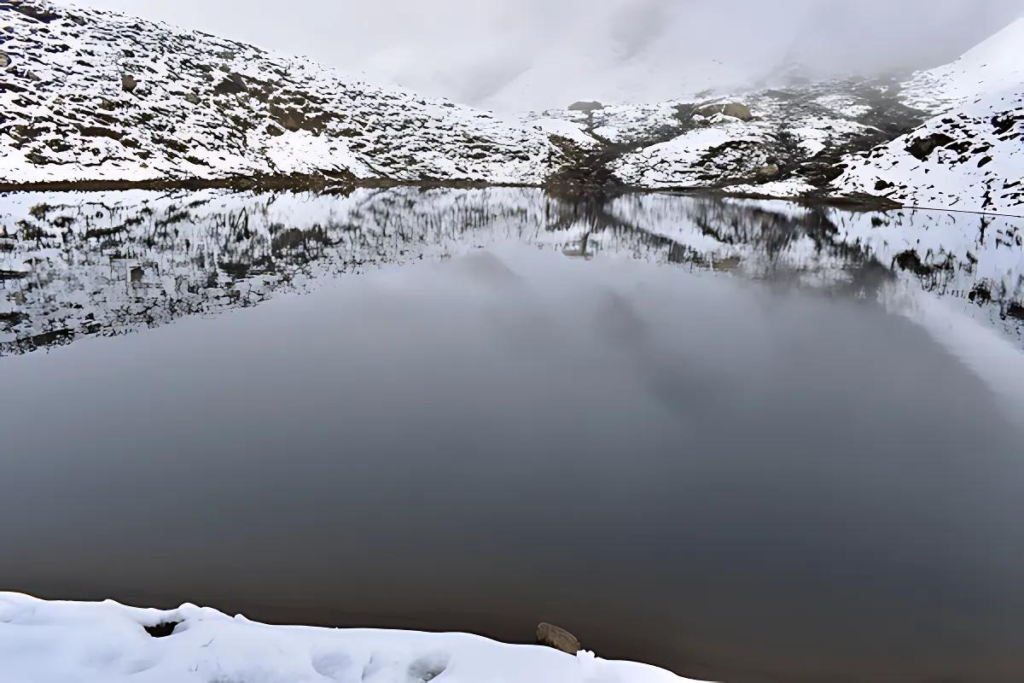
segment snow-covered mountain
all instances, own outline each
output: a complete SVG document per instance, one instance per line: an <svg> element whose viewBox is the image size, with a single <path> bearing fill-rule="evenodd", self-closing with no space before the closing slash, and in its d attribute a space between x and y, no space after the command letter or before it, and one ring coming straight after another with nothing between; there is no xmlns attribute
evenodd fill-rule
<svg viewBox="0 0 1024 683"><path fill-rule="evenodd" d="M780 197L839 197L866 202L1024 214L1024 22L1022 18L951 64L904 79L844 80L789 86L701 102L674 100L654 105L615 106L579 112L545 112L540 122L552 132L551 118L571 124L590 139L578 143L583 150L571 172L591 166L587 174L631 186L667 189L713 188L733 193Z"/></svg>
<svg viewBox="0 0 1024 683"><path fill-rule="evenodd" d="M869 150L914 128L925 120L927 114L907 106L900 100L900 82L888 79L851 79L814 84L805 84L701 101L676 100L652 105L630 105L599 108L593 102L589 111L545 111L535 123L554 133L553 120L574 126L576 150L574 163L561 172L636 187L660 189L714 189L732 193L779 197L807 195L825 196L829 184L840 172L836 166L847 154Z"/></svg>
<svg viewBox="0 0 1024 683"><path fill-rule="evenodd" d="M937 114L950 110L975 98L1006 90L1021 90L1024 83L1024 16L967 52L955 62L933 69L916 73L905 86L904 98L909 105Z"/></svg>
<svg viewBox="0 0 1024 683"><path fill-rule="evenodd" d="M833 185L839 194L868 193L909 205L1024 215L1024 17L949 65L916 75L906 86L907 101L937 114L920 127L868 153L847 160L845 173Z"/></svg>
<svg viewBox="0 0 1024 683"><path fill-rule="evenodd" d="M561 155L540 130L446 101L430 101L405 90L380 88L304 59L271 55L257 48L114 13L57 6L43 0L1 0L0 13L0 184L54 183L78 181L155 181L171 179L220 179L232 177L316 175L337 179L484 181L494 183L540 183Z"/></svg>
<svg viewBox="0 0 1024 683"><path fill-rule="evenodd" d="M776 88L728 95L697 95L645 105L604 106L598 101L509 119L442 100L428 100L405 90L379 87L304 59L272 55L254 47L107 12L57 7L44 0L0 0L0 188L137 183L284 184L368 181L608 185L657 189L707 189L748 196L835 198L867 202L1013 213L1024 213L1024 100L1024 20L1018 21L950 65L908 77L813 82L797 71L775 75Z"/></svg>

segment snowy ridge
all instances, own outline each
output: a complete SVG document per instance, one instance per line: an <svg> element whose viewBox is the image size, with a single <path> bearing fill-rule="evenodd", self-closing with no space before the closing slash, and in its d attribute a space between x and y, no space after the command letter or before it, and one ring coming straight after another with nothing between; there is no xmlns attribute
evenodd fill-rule
<svg viewBox="0 0 1024 683"><path fill-rule="evenodd" d="M905 85L903 97L908 104L931 112L936 116L914 130L868 153L847 157L844 171L832 188L840 195L873 195L913 206L1024 215L1024 28L1023 17L949 65L918 74Z"/></svg>
<svg viewBox="0 0 1024 683"><path fill-rule="evenodd" d="M108 12L56 6L42 0L2 0L0 14L0 184L88 181L140 181L318 174L333 178L471 181L498 183L540 183L549 169L559 164L559 153L541 130L446 101L430 101L402 89L377 87L303 59L274 55L247 45Z"/></svg>
<svg viewBox="0 0 1024 683"><path fill-rule="evenodd" d="M1024 86L985 95L944 115L934 118L916 130L868 153L847 159L847 170L834 184L840 194L872 194L912 206L999 213L1024 217Z"/></svg>
<svg viewBox="0 0 1024 683"><path fill-rule="evenodd" d="M937 114L943 113L976 97L1007 89L1020 89L1024 81L1024 16L968 52L955 62L938 68L917 73L905 86L904 98L908 105Z"/></svg>
<svg viewBox="0 0 1024 683"><path fill-rule="evenodd" d="M478 636L361 629L345 630L261 625L239 616L232 618L214 610L188 605L169 611L131 608L109 601L102 603L46 602L18 594L0 593L0 680L10 683L63 680L78 683L208 683L212 681L254 681L300 683L426 683L437 678L452 683L685 683L683 678L650 666L602 660L582 651L576 657L543 647L504 645ZM170 635L152 638L145 629L166 624L176 625Z"/></svg>

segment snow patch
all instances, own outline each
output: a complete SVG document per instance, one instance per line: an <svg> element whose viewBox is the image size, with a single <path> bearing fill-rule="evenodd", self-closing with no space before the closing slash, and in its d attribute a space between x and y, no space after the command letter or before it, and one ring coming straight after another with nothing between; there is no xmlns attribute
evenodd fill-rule
<svg viewBox="0 0 1024 683"><path fill-rule="evenodd" d="M114 683L136 681L155 683L263 682L268 683L427 683L434 680L453 683L686 683L669 672L645 665L602 660L587 652L573 656L542 647L508 645L467 634L433 634L399 631L270 626L188 604L168 612L127 607L111 601L100 603L47 602L18 594L0 593L0 680L16 683L35 681L74 681L78 683ZM144 627L170 622L181 622L170 636L151 638Z"/></svg>

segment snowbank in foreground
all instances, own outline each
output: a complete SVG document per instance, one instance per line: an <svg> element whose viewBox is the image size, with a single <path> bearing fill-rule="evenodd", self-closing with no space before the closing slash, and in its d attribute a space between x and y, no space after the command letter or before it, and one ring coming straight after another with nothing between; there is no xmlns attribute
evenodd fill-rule
<svg viewBox="0 0 1024 683"><path fill-rule="evenodd" d="M109 601L102 603L47 602L19 594L0 593L0 679L6 683L28 683L58 681L81 683L113 683L130 680L134 683L315 683L424 683L435 679L450 683L685 683L684 679L656 668L638 664L604 661L584 652L575 657L543 647L506 645L472 635L370 630L342 630L261 625L239 616L232 618L214 610L188 605L171 611L131 608ZM152 638L145 628L180 621L170 637Z"/></svg>

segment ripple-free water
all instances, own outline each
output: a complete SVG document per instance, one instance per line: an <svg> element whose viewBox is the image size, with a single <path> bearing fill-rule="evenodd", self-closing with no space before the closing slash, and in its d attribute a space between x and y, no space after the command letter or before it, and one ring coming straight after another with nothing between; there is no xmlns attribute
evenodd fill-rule
<svg viewBox="0 0 1024 683"><path fill-rule="evenodd" d="M103 599L169 606L188 601L276 621L470 631L522 642L542 619L567 627L600 655L649 661L688 675L730 681L1020 681L1024 675L1023 403L1008 378L1020 372L1021 221L919 212L851 213L827 208L661 196L555 197L533 190L393 190L337 196L119 193L92 195L11 195L0 199L2 287L0 370L0 588L58 598ZM983 339L968 363L954 340Z"/></svg>

